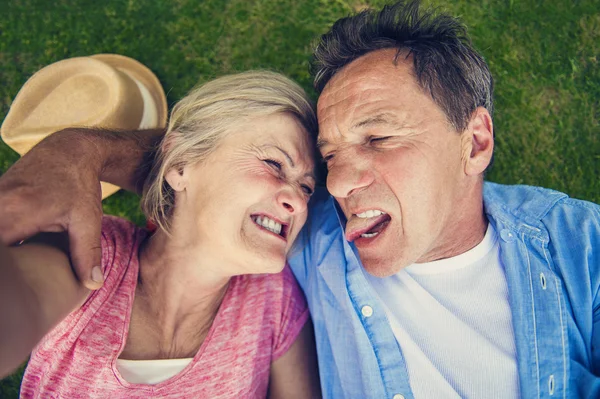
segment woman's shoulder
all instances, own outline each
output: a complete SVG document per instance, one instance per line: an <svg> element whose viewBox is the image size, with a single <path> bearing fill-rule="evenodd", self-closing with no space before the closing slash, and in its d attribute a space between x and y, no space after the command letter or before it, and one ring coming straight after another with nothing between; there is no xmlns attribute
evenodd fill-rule
<svg viewBox="0 0 600 399"><path fill-rule="evenodd" d="M135 234L142 229L137 226L132 222L126 219L120 217L109 215L103 215L101 229L103 238L113 241L122 241L126 242L131 241Z"/></svg>
<svg viewBox="0 0 600 399"><path fill-rule="evenodd" d="M94 343L98 336L99 329L107 328L113 332L115 326L123 325L130 309L128 299L135 290L136 274L137 259L137 251L132 251L139 245L135 237L141 230L132 223L124 219L111 216L104 216L102 220L101 240L102 250L102 265L104 276L104 285L99 289L91 292L85 302L66 317L47 334L40 342L32 354L32 363L38 367L45 367L49 360L70 362L61 357L65 354L56 351L56 347L79 345L80 348L92 346L96 348Z"/></svg>
<svg viewBox="0 0 600 399"><path fill-rule="evenodd" d="M251 329L253 323L259 323L255 328L258 335L266 334L271 338L273 359L277 358L287 351L297 336L309 317L308 307L303 293L298 284L290 268L287 264L280 273L272 274L251 275L239 276L232 289L240 286L244 289L237 289L238 297L230 302L239 312L236 316L239 322L245 325L246 329Z"/></svg>
<svg viewBox="0 0 600 399"><path fill-rule="evenodd" d="M114 263L122 263L124 259L128 264L132 258L137 256L138 248L147 232L130 221L125 219L108 215L102 217L101 237L102 257L102 267L105 273L105 276Z"/></svg>
<svg viewBox="0 0 600 399"><path fill-rule="evenodd" d="M297 291L301 292L297 282L288 264L286 264L282 271L278 273L258 274L252 274L233 277L236 284L248 291L259 294L260 293L270 296L276 296Z"/></svg>
<svg viewBox="0 0 600 399"><path fill-rule="evenodd" d="M288 265L280 273L270 274L259 274L238 276L233 278L230 286L231 294L229 304L234 306L242 312L259 313L265 318L269 318L275 325L279 325L288 317L295 318L307 311L307 305L304 295Z"/></svg>

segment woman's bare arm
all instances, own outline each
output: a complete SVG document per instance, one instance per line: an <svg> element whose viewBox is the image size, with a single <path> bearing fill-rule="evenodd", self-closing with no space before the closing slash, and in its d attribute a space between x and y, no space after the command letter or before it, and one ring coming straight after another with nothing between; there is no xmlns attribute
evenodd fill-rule
<svg viewBox="0 0 600 399"><path fill-rule="evenodd" d="M97 129L86 129L74 128L61 131L50 135L14 164L0 179L0 241L9 245L42 232L66 231L69 235L71 260L79 280L89 289L98 289L103 283L99 272L100 252L100 232L102 215L100 179L139 193L149 169L149 157L164 134L164 130L153 130L126 132L110 132Z"/></svg>
<svg viewBox="0 0 600 399"><path fill-rule="evenodd" d="M53 246L41 242L49 242L45 237L37 242L16 247L9 247L0 243L0 378L6 376L22 363L42 337L71 312L84 302L90 291L79 282L72 271L68 257L65 253Z"/></svg>
<svg viewBox="0 0 600 399"><path fill-rule="evenodd" d="M269 399L306 399L321 398L321 394L313 326L311 321L309 320L302 329L296 340L285 354L273 362L271 366L269 392Z"/></svg>

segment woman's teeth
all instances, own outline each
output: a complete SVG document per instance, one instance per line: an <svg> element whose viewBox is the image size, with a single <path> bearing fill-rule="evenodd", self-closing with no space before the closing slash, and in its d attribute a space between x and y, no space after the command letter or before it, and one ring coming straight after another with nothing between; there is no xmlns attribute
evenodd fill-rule
<svg viewBox="0 0 600 399"><path fill-rule="evenodd" d="M255 223L272 232L279 235L281 234L282 226L281 224L265 216L259 216L255 218Z"/></svg>
<svg viewBox="0 0 600 399"><path fill-rule="evenodd" d="M366 211L355 215L359 218L370 218L382 215L383 214L385 214L386 213L379 210L368 210Z"/></svg>

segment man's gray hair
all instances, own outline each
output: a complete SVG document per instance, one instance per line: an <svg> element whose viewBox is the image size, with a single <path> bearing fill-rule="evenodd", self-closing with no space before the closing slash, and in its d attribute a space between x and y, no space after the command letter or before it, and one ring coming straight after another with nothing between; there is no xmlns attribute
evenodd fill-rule
<svg viewBox="0 0 600 399"><path fill-rule="evenodd" d="M329 31L321 37L316 47L312 64L312 71L315 77L314 84L316 91L321 92L332 77L345 66L365 54L378 50L392 48L398 50L396 57L412 57L416 80L420 86L444 112L451 125L460 133L465 130L475 109L480 106L485 107L491 115L493 111L493 80L487 64L481 55L474 49L465 27L457 18L444 14L436 14L434 10L420 11L420 1L416 0L407 3L400 1L392 5L385 6L381 11L373 10L366 10L352 16L338 20Z"/></svg>

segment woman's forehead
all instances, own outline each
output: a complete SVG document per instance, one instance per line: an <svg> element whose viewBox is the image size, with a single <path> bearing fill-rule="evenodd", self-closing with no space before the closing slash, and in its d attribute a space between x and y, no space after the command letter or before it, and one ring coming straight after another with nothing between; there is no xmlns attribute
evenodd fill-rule
<svg viewBox="0 0 600 399"><path fill-rule="evenodd" d="M227 140L230 145L253 143L257 147L277 147L285 149L289 152L294 150L301 153L305 153L307 148L310 148L312 141L309 134L297 117L291 114L285 113L278 113L276 114L253 118L244 121L232 129Z"/></svg>

